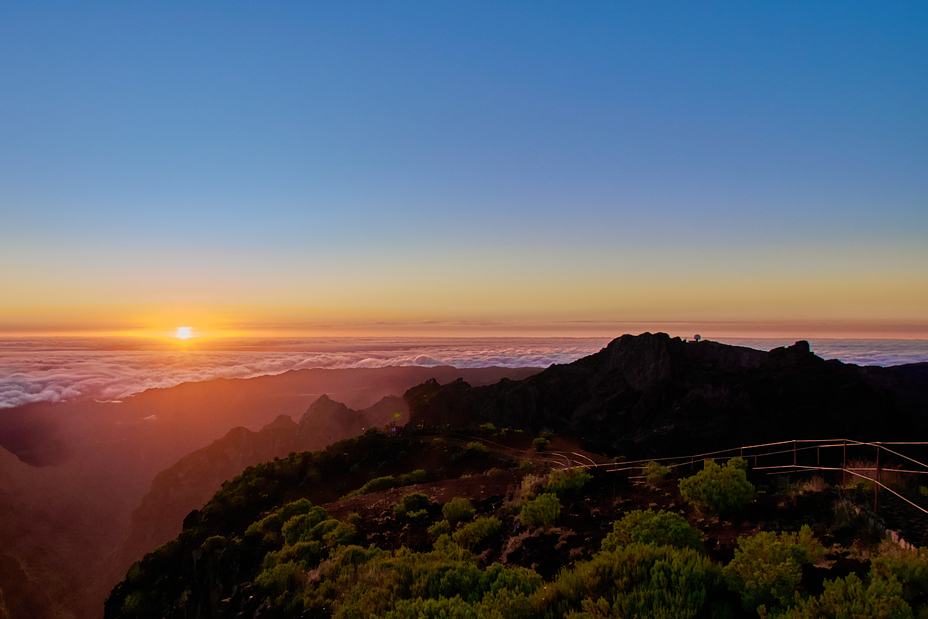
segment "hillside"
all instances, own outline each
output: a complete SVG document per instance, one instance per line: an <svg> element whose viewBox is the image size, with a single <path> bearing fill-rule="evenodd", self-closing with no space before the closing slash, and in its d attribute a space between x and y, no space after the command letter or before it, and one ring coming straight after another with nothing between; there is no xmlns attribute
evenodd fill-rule
<svg viewBox="0 0 928 619"><path fill-rule="evenodd" d="M408 414L405 402L396 396L388 396L367 409L356 411L323 395L310 406L297 424L288 416L282 415L256 433L242 427L231 429L224 437L201 449L189 454L156 476L149 491L133 514L126 536L110 563L108 582L116 583L132 563L150 550L174 538L180 533L184 517L207 502L221 485L248 467L296 452L317 450L342 438L361 433L368 427L406 421Z"/></svg>
<svg viewBox="0 0 928 619"><path fill-rule="evenodd" d="M742 459L667 469L657 463L622 466L626 459L691 454L759 442L808 437L907 438L924 428L928 413L924 367L864 368L820 360L802 343L767 353L708 342L688 343L661 334L619 338L598 354L520 380L474 387L461 380L444 385L430 380L405 392L411 421L397 437L374 427L359 437L251 467L226 484L203 508L186 516L180 535L134 565L106 602L106 617L469 617L770 616L801 617L830 616L839 606L859 608L858 616L906 617L928 613L928 557L888 533L886 525L906 524L909 537L928 526L918 509L928 509L926 480L910 473L885 476L884 503L894 491L911 503L904 519L897 516L901 498L874 515L869 508L876 494L864 460L843 474L828 470L772 475ZM899 468L884 452L883 468Z"/></svg>
<svg viewBox="0 0 928 619"><path fill-rule="evenodd" d="M300 448L287 444L278 451L247 441L282 414L300 420L310 405L326 392L354 405L357 410L369 409L386 396L400 396L405 390L432 377L446 383L462 376L477 384L491 384L503 377L523 378L539 371L531 368L509 368L394 367L338 370L302 370L252 379L217 380L146 391L119 402L75 401L4 409L0 415L0 443L16 453L0 448L0 552L5 555L0 581L11 619L97 619L104 599L129 564L156 545L177 534L184 515L207 500L224 482L250 464L303 449L316 449L367 428L364 418L342 419L340 406L328 411L340 418L318 419L314 426L305 428ZM234 428L232 435L244 438L227 454L228 464L190 468L190 485L176 488L183 513L166 521L166 533L139 527L129 534L130 521L158 474L190 454L226 436ZM133 549L120 560L117 553L128 544ZM161 505L170 514L174 498ZM13 589L22 603L10 602ZM158 520L141 515L142 522ZM147 540L132 546L132 540ZM202 474L202 483L193 483Z"/></svg>
<svg viewBox="0 0 928 619"><path fill-rule="evenodd" d="M319 452L300 454L247 469L186 520L180 536L135 564L107 601L105 617L551 617L596 617L639 616L754 617L760 602L776 613L790 613L811 604L829 604L826 592L837 586L868 584L837 601L875 605L875 587L889 588L889 597L881 602L898 613L860 616L910 616L913 608L928 610L928 557L895 545L876 522L856 506L865 488L832 486L820 478L783 484L769 476L747 473L754 486L748 504L719 514L698 511L680 491L682 476L659 475L649 484L601 465L588 471L552 466L553 455L565 454L603 464L605 459L583 452L572 442L551 436L548 450L536 452L531 434L488 430L472 436L407 432L395 438L374 430ZM753 585L748 576L754 563L773 574L771 581Z"/></svg>

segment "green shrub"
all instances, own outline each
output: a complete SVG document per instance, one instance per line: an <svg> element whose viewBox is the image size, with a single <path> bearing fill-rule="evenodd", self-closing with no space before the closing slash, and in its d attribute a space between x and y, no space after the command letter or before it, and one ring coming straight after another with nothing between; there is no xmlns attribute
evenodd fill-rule
<svg viewBox="0 0 928 619"><path fill-rule="evenodd" d="M680 515L664 511L649 511L635 510L613 523L613 532L608 534L602 543L602 550L607 551L615 550L633 543L652 543L656 545L667 545L679 548L691 548L699 551L703 550L703 534L692 526Z"/></svg>
<svg viewBox="0 0 928 619"><path fill-rule="evenodd" d="M428 530L430 534L436 538L438 538L444 535L449 535L451 532L451 526L447 520L441 520L430 526Z"/></svg>
<svg viewBox="0 0 928 619"><path fill-rule="evenodd" d="M744 470L746 463L740 458L732 458L723 467L711 460L705 462L703 470L693 476L681 479L679 483L680 492L686 500L701 512L722 513L733 512L741 509L754 498L754 486L748 481Z"/></svg>
<svg viewBox="0 0 928 619"><path fill-rule="evenodd" d="M913 607L921 607L928 604L928 550L923 549L903 551L899 556L887 556L873 558L871 562L871 576L875 578L889 579L894 578L903 586L903 599ZM928 607L925 607L926 615L928 617Z"/></svg>
<svg viewBox="0 0 928 619"><path fill-rule="evenodd" d="M208 553L212 553L221 548L225 547L227 543L227 538L218 535L207 538L200 547L203 552Z"/></svg>
<svg viewBox="0 0 928 619"><path fill-rule="evenodd" d="M522 460L519 464L519 469L522 471L531 471L533 468L533 464L531 461L527 460Z"/></svg>
<svg viewBox="0 0 928 619"><path fill-rule="evenodd" d="M426 470L422 469L418 469L406 474L400 475L399 480L400 485L410 485L424 483L428 478L428 474Z"/></svg>
<svg viewBox="0 0 928 619"><path fill-rule="evenodd" d="M894 578L873 578L867 586L853 573L846 577L825 582L824 591L820 596L798 601L797 606L778 616L783 619L815 619L829 617L853 619L910 619L915 616L911 607L903 598L903 586Z"/></svg>
<svg viewBox="0 0 928 619"><path fill-rule="evenodd" d="M452 529L454 528L459 521L468 520L473 517L475 510L472 504L468 499L460 497L455 497L443 506L442 511L443 516L449 523Z"/></svg>
<svg viewBox="0 0 928 619"><path fill-rule="evenodd" d="M403 516L410 512L415 512L426 509L429 504L429 499L427 495L420 493L412 493L405 496L400 503L395 506L393 510L397 516Z"/></svg>
<svg viewBox="0 0 928 619"><path fill-rule="evenodd" d="M389 489L395 487L397 484L396 479L392 476L381 476L373 479L367 482L360 490L360 494L364 494L376 492Z"/></svg>
<svg viewBox="0 0 928 619"><path fill-rule="evenodd" d="M454 541L465 548L471 549L479 544L487 538L493 536L500 530L502 523L497 517L490 517L488 518L478 518L464 526L452 535Z"/></svg>
<svg viewBox="0 0 928 619"><path fill-rule="evenodd" d="M497 430L496 426L492 423L488 422L480 425L479 427L482 432L490 434L496 434Z"/></svg>
<svg viewBox="0 0 928 619"><path fill-rule="evenodd" d="M648 484L656 485L665 480L669 476L670 472L668 468L655 461L650 461L642 469L642 473Z"/></svg>
<svg viewBox="0 0 928 619"><path fill-rule="evenodd" d="M526 526L542 526L546 528L553 525L560 513L561 505L559 500L555 494L551 493L542 493L533 500L523 501L521 508L521 522Z"/></svg>
<svg viewBox="0 0 928 619"><path fill-rule="evenodd" d="M654 617L666 618L689 617L723 617L730 614L721 569L703 555L693 550L646 544L633 544L613 551L598 553L590 561L577 563L572 569L562 570L554 581L531 597L537 616L581 618Z"/></svg>
<svg viewBox="0 0 928 619"><path fill-rule="evenodd" d="M533 440L533 444L536 450L540 452L545 450L549 446L550 442L547 438L542 437L538 437Z"/></svg>
<svg viewBox="0 0 928 619"><path fill-rule="evenodd" d="M328 519L328 515L324 509L320 507L314 507L308 512L294 516L287 521L282 528L283 537L287 543L292 545L300 541L308 541L308 539L304 539L317 525Z"/></svg>
<svg viewBox="0 0 928 619"><path fill-rule="evenodd" d="M756 611L761 604L770 609L782 609L788 607L794 599L795 590L802 578L802 564L812 563L825 556L825 548L813 538L811 529L804 524L799 533L786 533L760 532L749 538L740 537L734 558L724 569L731 590L740 594L743 608L749 612Z"/></svg>
<svg viewBox="0 0 928 619"><path fill-rule="evenodd" d="M299 570L298 566L292 562L278 564L261 572L254 582L266 590L272 591L280 595L295 588L297 577Z"/></svg>
<svg viewBox="0 0 928 619"><path fill-rule="evenodd" d="M363 519L361 515L356 512L351 512L347 517L347 522L352 525L356 527L362 523Z"/></svg>
<svg viewBox="0 0 928 619"><path fill-rule="evenodd" d="M482 443L474 441L468 443L465 450L467 454L476 455L485 455L489 453L488 448Z"/></svg>
<svg viewBox="0 0 928 619"><path fill-rule="evenodd" d="M550 473L547 480L543 485L544 491L556 494L559 498L563 498L579 490L592 479L591 475L584 467L578 467L566 470L555 470Z"/></svg>

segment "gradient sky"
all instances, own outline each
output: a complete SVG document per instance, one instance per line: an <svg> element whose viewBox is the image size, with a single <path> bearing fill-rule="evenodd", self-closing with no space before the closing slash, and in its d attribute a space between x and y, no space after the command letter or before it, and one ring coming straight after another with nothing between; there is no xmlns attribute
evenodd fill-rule
<svg viewBox="0 0 928 619"><path fill-rule="evenodd" d="M0 333L79 332L166 332L185 324L204 332L340 334L612 334L650 330L737 335L928 337L928 3L395 2L39 2L0 4Z"/></svg>

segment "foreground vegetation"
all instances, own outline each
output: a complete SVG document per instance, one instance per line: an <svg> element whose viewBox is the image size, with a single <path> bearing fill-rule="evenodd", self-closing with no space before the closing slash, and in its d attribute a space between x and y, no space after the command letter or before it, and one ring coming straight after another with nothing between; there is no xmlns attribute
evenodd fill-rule
<svg viewBox="0 0 928 619"><path fill-rule="evenodd" d="M747 462L737 459L675 477L657 463L647 467L638 483L597 469L553 469L513 455L498 445L539 453L534 437L501 433L489 443L422 436L387 437L376 430L318 452L297 454L250 469L224 486L203 509L188 516L182 535L136 563L106 603L106 617L448 617L455 618L552 617L578 619L623 617L928 617L928 555L884 541L865 514L824 484L811 491L751 479ZM555 448L555 437L546 436L545 453Z"/></svg>

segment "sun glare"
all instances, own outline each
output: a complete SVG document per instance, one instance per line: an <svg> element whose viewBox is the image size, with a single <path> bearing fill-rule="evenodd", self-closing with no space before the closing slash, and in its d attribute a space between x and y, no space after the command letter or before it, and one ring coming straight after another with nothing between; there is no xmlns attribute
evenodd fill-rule
<svg viewBox="0 0 928 619"><path fill-rule="evenodd" d="M192 327L178 327L176 332L175 337L182 339L188 339L192 337Z"/></svg>

